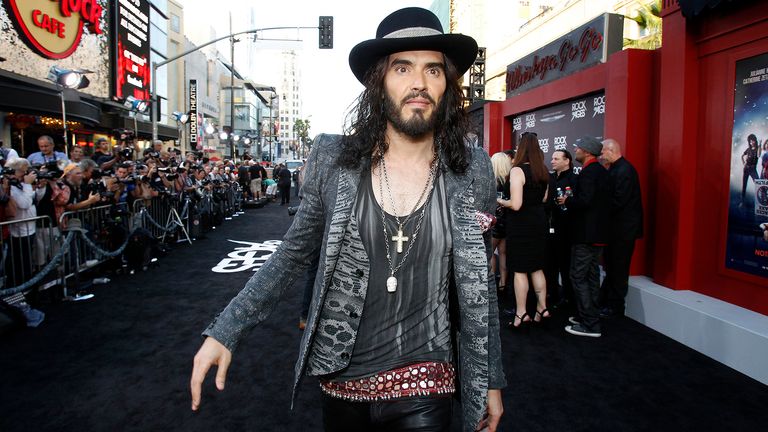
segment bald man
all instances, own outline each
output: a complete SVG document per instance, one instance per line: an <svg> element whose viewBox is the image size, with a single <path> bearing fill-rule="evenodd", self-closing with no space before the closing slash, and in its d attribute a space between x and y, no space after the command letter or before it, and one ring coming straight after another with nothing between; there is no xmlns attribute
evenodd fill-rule
<svg viewBox="0 0 768 432"><path fill-rule="evenodd" d="M612 186L611 207L611 223L609 240L604 252L604 260L606 276L601 287L601 317L623 316L625 307L625 299L628 289L628 281L630 266L636 240L643 237L643 212L640 186L637 171L623 156L620 144L615 139L605 139L600 157L609 169L609 177Z"/></svg>

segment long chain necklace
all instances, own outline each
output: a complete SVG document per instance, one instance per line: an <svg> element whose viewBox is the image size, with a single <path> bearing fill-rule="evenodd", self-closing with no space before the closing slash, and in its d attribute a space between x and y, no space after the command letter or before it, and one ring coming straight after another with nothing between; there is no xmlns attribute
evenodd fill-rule
<svg viewBox="0 0 768 432"><path fill-rule="evenodd" d="M382 223L385 237L386 254L390 270L390 277L386 280L387 291L393 294L396 290L398 284L395 274L403 264L407 258L414 244L422 223L424 215L430 199L434 190L434 182L438 159L437 153L430 166L429 176L423 190L410 213L409 213L402 222L397 214L397 208L395 204L389 181L384 157L381 158L381 175L379 181L380 196L382 201L380 206L382 217ZM384 201L383 184L386 184L395 219L398 225L397 235L391 237L391 240L397 244L397 253L403 253L403 243L408 241L408 246L402 258L396 267L394 266L390 251L389 242L386 238L390 236L387 227L384 206ZM429 189L429 193L421 210L414 232L410 238L403 235L403 227L411 217L426 194Z"/></svg>

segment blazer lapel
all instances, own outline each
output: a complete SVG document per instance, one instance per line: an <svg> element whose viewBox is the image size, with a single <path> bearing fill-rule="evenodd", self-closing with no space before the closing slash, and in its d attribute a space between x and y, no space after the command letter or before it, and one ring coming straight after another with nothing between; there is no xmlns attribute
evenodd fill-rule
<svg viewBox="0 0 768 432"><path fill-rule="evenodd" d="M335 201L327 238L325 254L326 258L324 266L323 283L323 293L328 285L335 269L341 248L342 242L350 220L353 206L356 199L361 172L360 168L353 170L340 168Z"/></svg>

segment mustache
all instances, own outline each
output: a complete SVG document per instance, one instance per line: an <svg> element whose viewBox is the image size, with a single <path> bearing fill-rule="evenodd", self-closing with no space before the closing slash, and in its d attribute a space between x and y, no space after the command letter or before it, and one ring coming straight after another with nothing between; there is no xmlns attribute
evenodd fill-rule
<svg viewBox="0 0 768 432"><path fill-rule="evenodd" d="M420 98L428 100L433 106L436 105L436 101L425 91L420 91L422 92L414 92L404 98L401 102L402 105L406 104L409 100L417 98Z"/></svg>

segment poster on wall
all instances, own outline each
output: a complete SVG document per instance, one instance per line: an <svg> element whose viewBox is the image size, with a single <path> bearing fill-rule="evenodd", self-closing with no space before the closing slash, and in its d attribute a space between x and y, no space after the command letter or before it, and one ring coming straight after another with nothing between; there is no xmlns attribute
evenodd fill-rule
<svg viewBox="0 0 768 432"><path fill-rule="evenodd" d="M115 79L114 95L116 99L123 100L129 96L142 100L150 100L150 43L149 0L117 0L114 12L114 22L115 30L114 45Z"/></svg>
<svg viewBox="0 0 768 432"><path fill-rule="evenodd" d="M597 93L534 111L520 114L512 119L513 132L513 149L523 133L529 132L536 133L540 147L544 154L544 161L549 167L552 153L557 150L568 150L573 157L576 139L586 135L591 135L602 141L604 131L605 93ZM578 163L574 160L575 172L579 171ZM505 150L509 148L505 146Z"/></svg>
<svg viewBox="0 0 768 432"><path fill-rule="evenodd" d="M736 62L734 101L734 120L731 141L731 150L728 217L725 264L727 268L750 274L768 278L768 53Z"/></svg>

